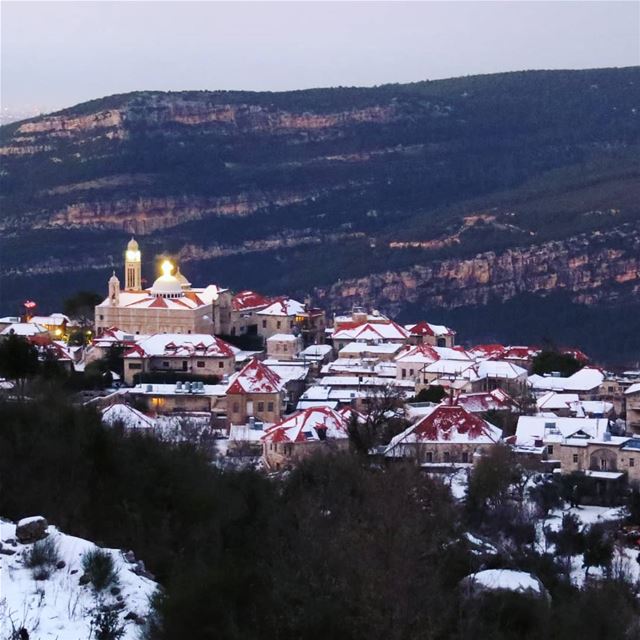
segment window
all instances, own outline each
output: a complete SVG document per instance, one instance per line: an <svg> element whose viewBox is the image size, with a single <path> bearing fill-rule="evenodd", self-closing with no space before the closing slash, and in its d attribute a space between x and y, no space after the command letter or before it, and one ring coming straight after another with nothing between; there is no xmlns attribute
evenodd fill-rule
<svg viewBox="0 0 640 640"><path fill-rule="evenodd" d="M277 328L280 329L281 327L281 321L278 320L277 323Z"/></svg>
<svg viewBox="0 0 640 640"><path fill-rule="evenodd" d="M267 322L266 320L262 320L262 328L266 328L267 326Z"/></svg>
<svg viewBox="0 0 640 640"><path fill-rule="evenodd" d="M129 363L128 366L129 370L140 370L142 367L143 366L139 363Z"/></svg>
<svg viewBox="0 0 640 640"><path fill-rule="evenodd" d="M197 367L200 368L204 368L205 366L205 361L197 361L196 364Z"/></svg>
<svg viewBox="0 0 640 640"><path fill-rule="evenodd" d="M444 452L443 457L445 463L449 463L450 461L450 452L446 451L448 452Z"/></svg>
<svg viewBox="0 0 640 640"><path fill-rule="evenodd" d="M402 371L402 378L404 379L406 376L406 369L403 368Z"/></svg>
<svg viewBox="0 0 640 640"><path fill-rule="evenodd" d="M169 362L167 361L163 361L162 364L163 367L169 367Z"/></svg>
<svg viewBox="0 0 640 640"><path fill-rule="evenodd" d="M469 456L468 452L463 452L462 455L462 462L464 463L468 463L469 461Z"/></svg>
<svg viewBox="0 0 640 640"><path fill-rule="evenodd" d="M258 412L264 412L264 402L258 402L257 404L257 408Z"/></svg>
<svg viewBox="0 0 640 640"><path fill-rule="evenodd" d="M273 412L274 410L274 404L273 402L269 402L267 406L267 408L269 412Z"/></svg>
<svg viewBox="0 0 640 640"><path fill-rule="evenodd" d="M552 455L553 453L553 446L551 445L547 445L547 450L548 454Z"/></svg>
<svg viewBox="0 0 640 640"><path fill-rule="evenodd" d="M103 315L99 315L99 319L102 320L104 319L104 316Z"/></svg>
<svg viewBox="0 0 640 640"><path fill-rule="evenodd" d="M630 467L634 467L635 465L635 458L629 458L629 465Z"/></svg>
<svg viewBox="0 0 640 640"><path fill-rule="evenodd" d="M234 413L239 413L240 409L240 407L239 403L235 402L234 404L233 402L233 407L232 409Z"/></svg>
<svg viewBox="0 0 640 640"><path fill-rule="evenodd" d="M187 371L187 367L188 365L187 361L182 361L182 369L183 371Z"/></svg>
<svg viewBox="0 0 640 640"><path fill-rule="evenodd" d="M224 363L223 361L219 361L218 364L218 368L224 368Z"/></svg>
<svg viewBox="0 0 640 640"><path fill-rule="evenodd" d="M288 350L288 347L285 343L283 346L284 353L285 352L289 351Z"/></svg>
<svg viewBox="0 0 640 640"><path fill-rule="evenodd" d="M578 454L573 454L573 463L576 464L578 463Z"/></svg>
<svg viewBox="0 0 640 640"><path fill-rule="evenodd" d="M426 452L426 462L429 463L433 462L433 452L429 451L430 452Z"/></svg>

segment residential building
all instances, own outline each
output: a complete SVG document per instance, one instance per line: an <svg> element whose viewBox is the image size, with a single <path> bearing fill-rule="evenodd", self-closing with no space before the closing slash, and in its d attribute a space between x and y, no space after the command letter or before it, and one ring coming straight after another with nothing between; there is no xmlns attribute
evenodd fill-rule
<svg viewBox="0 0 640 640"><path fill-rule="evenodd" d="M314 454L347 450L349 445L348 432L349 415L324 407L313 407L294 413L266 430L262 438L263 446L263 457L268 467L272 469L279 469L289 467Z"/></svg>
<svg viewBox="0 0 640 640"><path fill-rule="evenodd" d="M229 422L234 425L246 424L249 418L252 417L266 423L275 423L282 417L285 401L285 386L282 378L255 357L243 367L243 369L232 377L226 391L227 399L227 414Z"/></svg>
<svg viewBox="0 0 640 640"><path fill-rule="evenodd" d="M162 371L182 373L191 375L224 377L234 373L235 357L236 349L219 338L209 334L176 334L168 333L153 335L132 345L124 355L124 381L128 384L133 384L137 374Z"/></svg>
<svg viewBox="0 0 640 640"><path fill-rule="evenodd" d="M266 341L267 353L267 358L286 361L296 359L298 355L303 349L303 340L301 336L292 334L282 333L271 335Z"/></svg>
<svg viewBox="0 0 640 640"><path fill-rule="evenodd" d="M500 442L502 437L502 430L456 404L442 403L404 431L392 439L385 451L385 458L410 458L421 464L472 464L475 456L486 452L488 448Z"/></svg>

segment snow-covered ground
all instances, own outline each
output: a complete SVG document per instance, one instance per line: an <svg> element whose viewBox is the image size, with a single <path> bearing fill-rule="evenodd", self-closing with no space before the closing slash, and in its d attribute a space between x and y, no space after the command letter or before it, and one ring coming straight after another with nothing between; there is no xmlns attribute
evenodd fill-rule
<svg viewBox="0 0 640 640"><path fill-rule="evenodd" d="M121 551L108 549L113 559L118 575L119 594L112 594L108 588L102 595L95 595L91 585L79 586L79 578L83 574L82 556L88 551L97 549L96 545L86 540L64 534L51 525L48 529L49 535L57 544L60 558L66 565L60 569L52 569L49 579L34 581L31 569L24 565L23 553L33 545L14 543L16 525L2 520L0 530L3 551L16 551L11 555L0 554L0 638L10 638L13 630L23 627L28 631L30 640L87 640L91 639L91 623L97 608L102 605L116 605L120 601L124 604L119 613L119 618L125 629L124 640L133 640L140 635L140 624L125 617L129 614L135 614L140 620L146 618L149 611L149 601L157 586L155 582L133 572L135 564L128 562Z"/></svg>

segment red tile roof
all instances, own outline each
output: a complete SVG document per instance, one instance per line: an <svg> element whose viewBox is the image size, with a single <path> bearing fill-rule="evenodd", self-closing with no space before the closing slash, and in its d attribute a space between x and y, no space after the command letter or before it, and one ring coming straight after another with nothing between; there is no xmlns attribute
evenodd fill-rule
<svg viewBox="0 0 640 640"><path fill-rule="evenodd" d="M252 360L244 366L227 390L227 394L240 394L277 393L282 389L283 383L279 375L254 357Z"/></svg>

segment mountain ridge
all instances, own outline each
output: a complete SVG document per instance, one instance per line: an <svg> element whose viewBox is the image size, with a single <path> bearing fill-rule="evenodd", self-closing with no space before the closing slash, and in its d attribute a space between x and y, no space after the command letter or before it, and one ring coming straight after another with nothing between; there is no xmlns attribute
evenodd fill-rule
<svg viewBox="0 0 640 640"><path fill-rule="evenodd" d="M637 271L619 266L633 257L640 198L640 66L617 69L517 72L361 88L309 89L290 92L132 92L96 100L0 128L0 229L0 272L13 280L0 290L3 305L18 306L23 289L47 304L60 304L42 281L42 273L73 274L77 282L101 290L100 271L120 266L122 245L128 233L140 235L149 271L157 255L167 253L183 260L192 280L216 281L237 288L264 288L270 293L315 291L317 299L330 306L348 304L353 297L320 293L340 290L338 282L419 268L435 260L457 260L459 267L486 251L531 253L567 238L604 235L611 256L618 250L616 233L631 229L623 253L611 263L626 274L623 294L614 279L604 278L589 305L623 304L638 302ZM403 307L381 295L366 296L365 302L395 312L422 304L426 312L451 303L427 296L428 286L419 285ZM544 290L564 292L572 302L585 302L576 284ZM468 302L488 300L477 283L469 282ZM557 273L557 282L571 282L564 273ZM562 259L549 258L561 272ZM526 291L526 281L511 290ZM434 287L447 287L446 277Z"/></svg>

